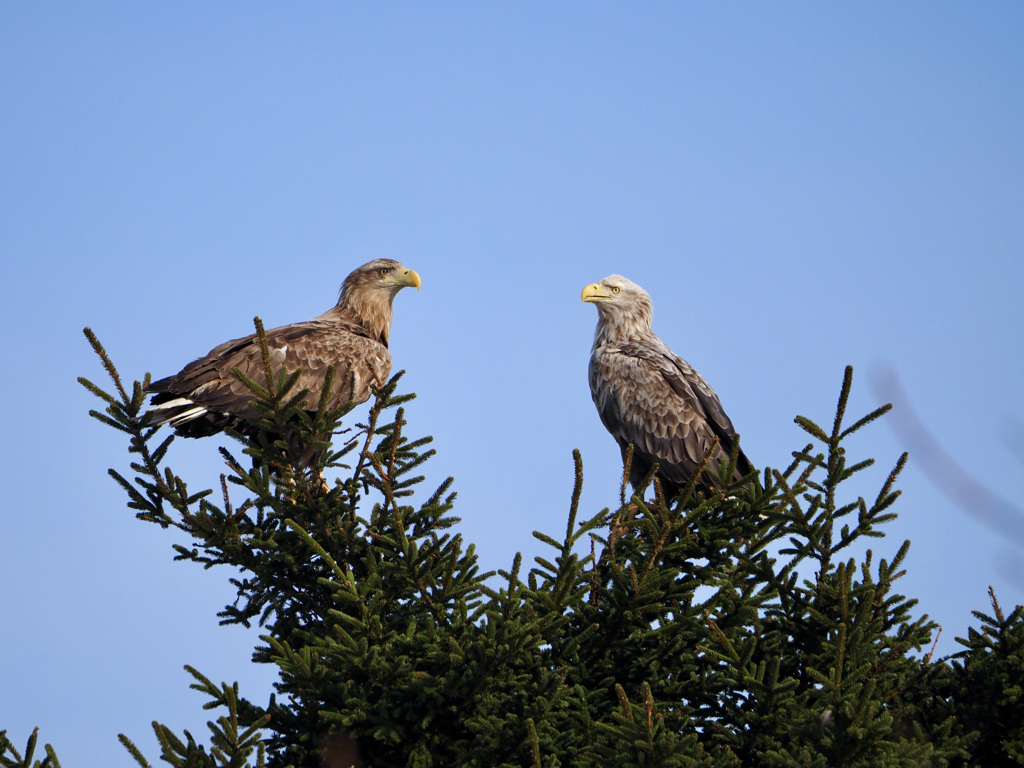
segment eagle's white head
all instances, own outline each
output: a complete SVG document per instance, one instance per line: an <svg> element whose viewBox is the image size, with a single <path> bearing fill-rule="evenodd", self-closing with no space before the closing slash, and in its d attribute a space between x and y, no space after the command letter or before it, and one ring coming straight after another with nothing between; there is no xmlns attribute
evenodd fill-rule
<svg viewBox="0 0 1024 768"><path fill-rule="evenodd" d="M596 283L590 284L584 287L581 296L583 302L595 304L599 315L597 330L595 334L595 346L609 340L624 340L648 336L651 332L653 309L650 296L643 288L621 275L613 274Z"/></svg>

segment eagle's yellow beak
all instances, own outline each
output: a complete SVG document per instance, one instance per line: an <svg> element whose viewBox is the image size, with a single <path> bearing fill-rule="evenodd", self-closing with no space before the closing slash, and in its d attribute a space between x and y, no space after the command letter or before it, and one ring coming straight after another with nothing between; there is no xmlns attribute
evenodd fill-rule
<svg viewBox="0 0 1024 768"><path fill-rule="evenodd" d="M584 287L582 291L581 298L583 302L591 303L605 300L611 297L603 291L601 285L598 283L593 283Z"/></svg>
<svg viewBox="0 0 1024 768"><path fill-rule="evenodd" d="M414 287L419 290L421 286L421 280L419 275L416 271L409 269L405 269L401 274L399 281L403 286Z"/></svg>

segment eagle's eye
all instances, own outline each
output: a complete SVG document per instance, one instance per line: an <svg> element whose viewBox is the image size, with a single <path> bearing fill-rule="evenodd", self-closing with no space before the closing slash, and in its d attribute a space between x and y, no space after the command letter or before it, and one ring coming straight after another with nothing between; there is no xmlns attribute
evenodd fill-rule
<svg viewBox="0 0 1024 768"><path fill-rule="evenodd" d="M386 267L378 268L378 272L381 277L382 277L386 276L391 270L392 272L391 268Z"/></svg>
<svg viewBox="0 0 1024 768"><path fill-rule="evenodd" d="M613 286L612 285L611 290L613 294L617 294L620 292L621 288L618 286Z"/></svg>

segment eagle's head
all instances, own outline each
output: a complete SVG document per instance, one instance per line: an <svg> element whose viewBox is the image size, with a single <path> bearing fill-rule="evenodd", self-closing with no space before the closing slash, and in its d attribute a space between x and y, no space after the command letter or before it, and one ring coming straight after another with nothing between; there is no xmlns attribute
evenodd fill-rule
<svg viewBox="0 0 1024 768"><path fill-rule="evenodd" d="M386 346L389 340L393 299L402 288L412 286L420 288L421 282L418 273L391 259L377 259L360 266L347 276L342 286L336 309L342 316L364 327L369 337L377 339Z"/></svg>
<svg viewBox="0 0 1024 768"><path fill-rule="evenodd" d="M583 290L582 299L589 304L596 304L598 313L603 317L635 317L646 316L649 324L651 313L650 296L637 284L620 274L610 274L599 283L592 283Z"/></svg>
<svg viewBox="0 0 1024 768"><path fill-rule="evenodd" d="M653 313L650 297L644 289L621 275L614 274L584 287L581 297L583 302L592 303L596 306L599 316L594 342L595 348L606 341L634 339L651 334L651 324Z"/></svg>
<svg viewBox="0 0 1024 768"><path fill-rule="evenodd" d="M339 304L345 303L346 297L358 293L378 301L384 298L389 304L401 288L413 286L419 289L421 285L420 277L416 271L407 268L397 261L390 259L376 259L365 264L352 271L346 278L340 291Z"/></svg>

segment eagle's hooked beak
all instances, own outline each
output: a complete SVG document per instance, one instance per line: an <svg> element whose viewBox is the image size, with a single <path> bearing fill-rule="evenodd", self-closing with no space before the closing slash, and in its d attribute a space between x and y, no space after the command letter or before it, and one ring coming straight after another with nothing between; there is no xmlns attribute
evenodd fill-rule
<svg viewBox="0 0 1024 768"><path fill-rule="evenodd" d="M605 292L599 283L595 283L587 285L583 288L581 296L582 302L591 303L603 301L610 299L611 295Z"/></svg>
<svg viewBox="0 0 1024 768"><path fill-rule="evenodd" d="M415 287L418 291L421 286L421 280L419 275L415 270L405 269L401 274L399 281L403 286L410 287Z"/></svg>

